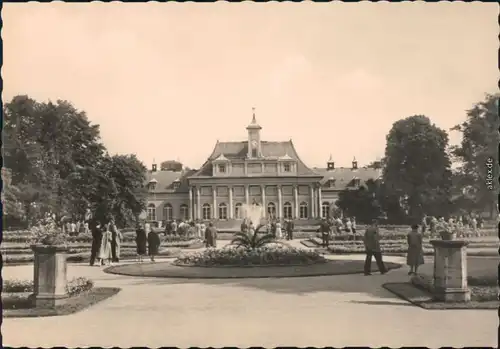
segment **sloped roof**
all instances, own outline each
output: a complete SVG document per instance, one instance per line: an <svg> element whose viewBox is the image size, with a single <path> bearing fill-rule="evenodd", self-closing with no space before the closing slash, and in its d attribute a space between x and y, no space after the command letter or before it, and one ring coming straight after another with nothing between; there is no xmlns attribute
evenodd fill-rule
<svg viewBox="0 0 500 349"><path fill-rule="evenodd" d="M300 158L291 140L289 141L261 141L261 151L264 159L278 159L287 156L289 159L297 161L297 175L302 176L320 176L309 168ZM246 159L248 152L248 141L239 141L237 142L217 142L212 153L198 172L193 175L193 177L212 177L212 161L216 159L223 154L229 161L234 160L242 160Z"/></svg>
<svg viewBox="0 0 500 349"><path fill-rule="evenodd" d="M155 190L150 191L156 193L162 193L166 192L173 193L188 193L189 191L188 183L187 178L196 172L196 170L191 170L187 171L180 172L170 171L154 171L156 172L149 171L146 175L146 184L152 181L156 180L157 184ZM174 190L173 183L177 180L181 182L178 188Z"/></svg>
<svg viewBox="0 0 500 349"><path fill-rule="evenodd" d="M335 181L335 185L333 188L325 187L325 189L337 190L341 190L345 189L351 185L354 179L360 179L361 184L364 184L367 180L372 179L377 179L381 176L381 171L376 169L363 167L355 170L351 168L344 168L336 168L332 170L328 170L325 168L313 168L315 172L324 177L320 182L322 186L326 185L328 181L334 179Z"/></svg>

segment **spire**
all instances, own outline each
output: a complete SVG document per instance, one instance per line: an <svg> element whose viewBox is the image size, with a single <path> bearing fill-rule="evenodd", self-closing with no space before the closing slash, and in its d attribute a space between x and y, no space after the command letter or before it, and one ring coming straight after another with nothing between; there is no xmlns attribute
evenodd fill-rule
<svg viewBox="0 0 500 349"><path fill-rule="evenodd" d="M250 124L250 125L247 126L247 129L259 129L259 131L262 127L257 123L255 113L255 107L252 107L252 120Z"/></svg>
<svg viewBox="0 0 500 349"><path fill-rule="evenodd" d="M253 115L251 124L252 123L253 124L257 124L256 120L255 111L255 107L252 107L252 111Z"/></svg>
<svg viewBox="0 0 500 349"><path fill-rule="evenodd" d="M333 157L331 153L330 152L330 156L328 161L331 162L333 161Z"/></svg>

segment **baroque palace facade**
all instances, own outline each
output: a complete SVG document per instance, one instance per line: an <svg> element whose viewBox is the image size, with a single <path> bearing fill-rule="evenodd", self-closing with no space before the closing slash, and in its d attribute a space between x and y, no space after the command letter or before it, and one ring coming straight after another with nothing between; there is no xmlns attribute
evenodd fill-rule
<svg viewBox="0 0 500 349"><path fill-rule="evenodd" d="M368 168L358 168L357 161L353 160L351 168L336 168L331 156L325 168L310 168L301 160L291 140L282 142L262 141L260 135L261 127L253 116L251 124L247 126L248 139L244 141L230 142L217 142L210 156L200 169L179 172L158 170L155 163L147 175L148 198L147 203L147 220L151 222L168 221L173 219L194 220L225 220L230 221L242 219L243 205L259 204L264 207L268 218L285 218L301 220L316 220L328 216L341 190L357 188L370 178L377 179L380 174L379 170Z"/></svg>

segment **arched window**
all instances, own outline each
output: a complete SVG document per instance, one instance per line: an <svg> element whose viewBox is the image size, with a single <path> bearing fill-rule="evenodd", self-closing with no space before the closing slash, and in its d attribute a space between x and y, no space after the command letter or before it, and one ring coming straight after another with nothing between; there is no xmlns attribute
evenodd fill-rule
<svg viewBox="0 0 500 349"><path fill-rule="evenodd" d="M189 218L189 213L188 206L186 204L182 204L180 207L180 218L183 220L188 220Z"/></svg>
<svg viewBox="0 0 500 349"><path fill-rule="evenodd" d="M202 216L204 220L208 220L211 219L211 209L210 204L206 203L202 205Z"/></svg>
<svg viewBox="0 0 500 349"><path fill-rule="evenodd" d="M171 221L173 218L173 209L171 204L167 203L165 203L163 209L163 219L167 221Z"/></svg>
<svg viewBox="0 0 500 349"><path fill-rule="evenodd" d="M218 214L219 212L218 218L221 219L227 219L227 205L224 203L220 203L218 209L219 209Z"/></svg>
<svg viewBox="0 0 500 349"><path fill-rule="evenodd" d="M276 207L274 203L270 202L267 206L268 217L271 218L275 218L276 216Z"/></svg>
<svg viewBox="0 0 500 349"><path fill-rule="evenodd" d="M321 206L321 217L323 218L327 218L329 216L330 206L329 202L323 202Z"/></svg>
<svg viewBox="0 0 500 349"><path fill-rule="evenodd" d="M235 212L234 210L235 215L234 215L236 219L241 219L242 217L242 205L241 203L237 203L235 206Z"/></svg>
<svg viewBox="0 0 500 349"><path fill-rule="evenodd" d="M301 202L299 208L299 218L302 219L307 219L308 217L308 206L306 202Z"/></svg>
<svg viewBox="0 0 500 349"><path fill-rule="evenodd" d="M284 205L284 218L287 219L291 219L293 218L292 211L292 207L291 203L287 202Z"/></svg>
<svg viewBox="0 0 500 349"><path fill-rule="evenodd" d="M149 204L147 208L147 214L148 212L147 219L149 221L156 221L156 206L153 204Z"/></svg>

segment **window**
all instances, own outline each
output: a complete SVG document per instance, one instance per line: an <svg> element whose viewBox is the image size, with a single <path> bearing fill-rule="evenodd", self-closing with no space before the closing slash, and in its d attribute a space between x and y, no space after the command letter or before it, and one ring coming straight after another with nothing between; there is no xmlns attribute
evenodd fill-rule
<svg viewBox="0 0 500 349"><path fill-rule="evenodd" d="M330 179L329 182L329 187L331 188L335 187L336 181L335 179Z"/></svg>
<svg viewBox="0 0 500 349"><path fill-rule="evenodd" d="M330 204L327 202L323 202L321 206L321 216L322 218L326 218L329 217Z"/></svg>
<svg viewBox="0 0 500 349"><path fill-rule="evenodd" d="M291 172L291 164L289 163L284 163L283 166L284 172Z"/></svg>
<svg viewBox="0 0 500 349"><path fill-rule="evenodd" d="M237 219L241 219L242 217L242 205L241 203L237 203L235 206L235 218Z"/></svg>
<svg viewBox="0 0 500 349"><path fill-rule="evenodd" d="M227 219L227 205L225 203L221 203L220 205L219 203L219 213L218 218L221 219Z"/></svg>
<svg viewBox="0 0 500 349"><path fill-rule="evenodd" d="M288 219L292 219L292 207L291 203L287 202L284 205L284 218Z"/></svg>
<svg viewBox="0 0 500 349"><path fill-rule="evenodd" d="M173 209L171 205L171 204L168 203L164 205L163 210L163 219L167 221L171 221L173 218Z"/></svg>
<svg viewBox="0 0 500 349"><path fill-rule="evenodd" d="M173 183L173 188L174 190L178 189L180 185L180 181L179 180L175 180Z"/></svg>
<svg viewBox="0 0 500 349"><path fill-rule="evenodd" d="M156 208L154 204L149 204L147 208L147 220L150 221L156 221Z"/></svg>
<svg viewBox="0 0 500 349"><path fill-rule="evenodd" d="M204 204L202 207L202 216L204 220L207 220L211 219L211 208L209 204Z"/></svg>
<svg viewBox="0 0 500 349"><path fill-rule="evenodd" d="M276 216L276 207L274 203L270 202L267 207L268 217L271 218L275 218Z"/></svg>
<svg viewBox="0 0 500 349"><path fill-rule="evenodd" d="M218 172L221 173L226 173L226 165L224 164L219 164L218 167Z"/></svg>
<svg viewBox="0 0 500 349"><path fill-rule="evenodd" d="M156 188L156 184L155 182L151 182L150 184L149 182L148 188L150 191L154 191Z"/></svg>
<svg viewBox="0 0 500 349"><path fill-rule="evenodd" d="M353 181L353 185L357 187L360 186L360 179L358 178L354 178Z"/></svg>
<svg viewBox="0 0 500 349"><path fill-rule="evenodd" d="M189 218L189 210L187 205L183 204L180 207L180 218L183 220L188 220Z"/></svg>
<svg viewBox="0 0 500 349"><path fill-rule="evenodd" d="M308 217L308 206L306 202L301 202L299 208L299 218L302 219L307 219Z"/></svg>

